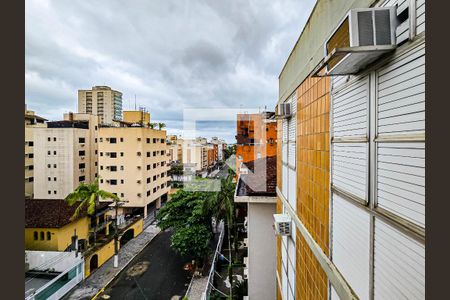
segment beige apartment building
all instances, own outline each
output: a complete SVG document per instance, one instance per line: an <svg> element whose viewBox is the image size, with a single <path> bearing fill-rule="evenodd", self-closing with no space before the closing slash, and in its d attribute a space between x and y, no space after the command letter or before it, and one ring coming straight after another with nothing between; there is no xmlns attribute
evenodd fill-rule
<svg viewBox="0 0 450 300"><path fill-rule="evenodd" d="M118 91L114 90L107 86L95 86L88 90L78 90L78 113L84 113L91 114L99 116L101 124L112 124L114 120L122 120L122 93Z"/></svg>
<svg viewBox="0 0 450 300"><path fill-rule="evenodd" d="M194 140L184 140L182 149L183 157L182 159L185 171L190 172L200 172L206 170L208 166L208 150L209 146L206 143L206 139L202 138L198 138Z"/></svg>
<svg viewBox="0 0 450 300"><path fill-rule="evenodd" d="M162 202L166 201L169 190L167 173L169 169L168 162L168 147L166 141L166 131L162 130L152 129L145 125L141 125L135 122L136 112L124 112L124 121L119 122L118 126L101 125L99 132L99 164L100 188L116 194L125 202L120 214L143 214L146 218L148 211L160 207ZM148 113L144 112L144 119L149 119Z"/></svg>
<svg viewBox="0 0 450 300"><path fill-rule="evenodd" d="M61 199L66 197L70 193L82 182L89 183L93 181L97 175L97 146L98 124L98 117L93 115L68 113L64 115L64 120L60 121L47 122L47 128L33 128L34 154L34 198L41 199Z"/></svg>
<svg viewBox="0 0 450 300"><path fill-rule="evenodd" d="M176 162L181 163L182 163L183 151L183 139L180 138L175 135L169 135L167 141L168 139L168 144L169 150L168 148L169 154L169 159L170 163Z"/></svg>
<svg viewBox="0 0 450 300"><path fill-rule="evenodd" d="M34 128L39 127L46 127L45 121L47 120L35 114L35 112L27 109L25 104L25 112L24 116L25 126L25 157L24 161L25 165L25 197L33 197L34 173L34 143L33 136Z"/></svg>

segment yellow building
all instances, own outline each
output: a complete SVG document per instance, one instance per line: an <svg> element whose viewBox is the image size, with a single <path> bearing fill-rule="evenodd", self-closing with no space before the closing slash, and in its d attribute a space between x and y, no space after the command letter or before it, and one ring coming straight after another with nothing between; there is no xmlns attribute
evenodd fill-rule
<svg viewBox="0 0 450 300"><path fill-rule="evenodd" d="M139 112L125 112L124 119L118 127L110 126L101 126L99 132L99 164L100 188L114 193L126 202L120 210L120 214L143 214L146 218L148 210L153 210L160 207L162 202L166 201L169 190L167 173L169 169L168 162L168 147L166 143L166 131L151 128L147 126L136 124L136 116ZM144 119L149 121L149 114L144 112Z"/></svg>
<svg viewBox="0 0 450 300"><path fill-rule="evenodd" d="M79 250L84 250L88 248L90 243L89 239L92 234L95 222L92 217L87 216L86 211L82 212L79 217L72 221L70 220L77 207L76 205L70 206L63 200L57 199L27 199L25 202L25 250L53 251L65 251L72 247L72 238L76 235L78 239ZM106 220L105 214L109 209L110 202L100 203L97 209L97 215L95 220L98 224L97 229L97 238L109 235L109 227L110 221Z"/></svg>
<svg viewBox="0 0 450 300"><path fill-rule="evenodd" d="M34 191L33 187L34 183L34 138L33 140L34 132L34 128L39 127L46 127L45 119L35 114L35 112L27 109L25 104L25 113L24 117L25 125L25 197L33 197Z"/></svg>
<svg viewBox="0 0 450 300"><path fill-rule="evenodd" d="M151 122L150 121L150 113L149 113L144 110L141 110L137 111L124 111L123 114L123 121L125 122L132 123L136 123L146 125Z"/></svg>

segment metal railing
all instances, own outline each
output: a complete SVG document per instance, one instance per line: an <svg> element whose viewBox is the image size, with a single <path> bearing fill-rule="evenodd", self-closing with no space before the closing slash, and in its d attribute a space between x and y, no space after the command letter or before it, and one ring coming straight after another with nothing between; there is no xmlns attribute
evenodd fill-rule
<svg viewBox="0 0 450 300"><path fill-rule="evenodd" d="M211 265L211 268L208 277L208 282L204 292L202 294L201 300L208 300L213 286L213 282L216 265L217 260L220 253L220 250L222 246L224 235L225 230L224 229L224 224L222 220L219 225L219 227L221 231L219 237L219 238L215 251Z"/></svg>

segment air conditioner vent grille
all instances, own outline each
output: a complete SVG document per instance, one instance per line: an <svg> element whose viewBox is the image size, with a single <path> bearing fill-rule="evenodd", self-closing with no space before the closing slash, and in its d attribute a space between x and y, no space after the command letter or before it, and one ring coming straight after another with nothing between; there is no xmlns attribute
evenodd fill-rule
<svg viewBox="0 0 450 300"><path fill-rule="evenodd" d="M361 11L357 13L358 15L358 23L359 45L361 46L367 46L374 45L373 34L373 28L372 11Z"/></svg>
<svg viewBox="0 0 450 300"><path fill-rule="evenodd" d="M376 44L379 45L387 45L391 44L391 31L390 12L387 10L376 10L375 12L374 10L375 16L376 40Z"/></svg>

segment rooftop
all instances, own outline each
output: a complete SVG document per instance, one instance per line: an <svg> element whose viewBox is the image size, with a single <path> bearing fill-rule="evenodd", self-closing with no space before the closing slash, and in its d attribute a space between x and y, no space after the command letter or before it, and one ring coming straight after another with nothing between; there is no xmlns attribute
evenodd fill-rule
<svg viewBox="0 0 450 300"><path fill-rule="evenodd" d="M50 128L72 128L89 129L89 123L88 121L68 120L64 120L60 121L55 121L47 122L47 127Z"/></svg>
<svg viewBox="0 0 450 300"><path fill-rule="evenodd" d="M63 199L25 199L25 228L60 228L70 223L70 219L73 215L78 205L69 206ZM102 210L108 206L113 202L102 202L97 206L97 210ZM80 212L78 219L86 216L87 214L86 208Z"/></svg>
<svg viewBox="0 0 450 300"><path fill-rule="evenodd" d="M277 171L276 156L271 156L269 157L262 158L244 163L243 166L247 168L249 172L246 174L241 173L237 187L236 196L259 196L276 197L276 177Z"/></svg>

